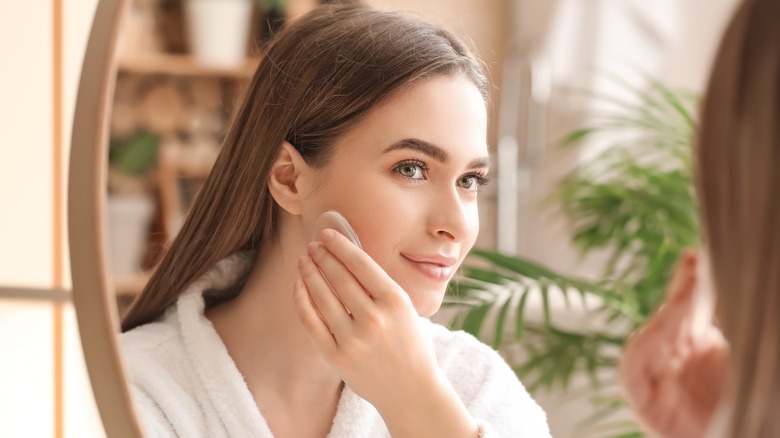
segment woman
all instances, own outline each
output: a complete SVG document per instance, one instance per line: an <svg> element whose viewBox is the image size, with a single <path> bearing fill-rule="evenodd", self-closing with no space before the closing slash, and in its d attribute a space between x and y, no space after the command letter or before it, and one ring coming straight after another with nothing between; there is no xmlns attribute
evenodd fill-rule
<svg viewBox="0 0 780 438"><path fill-rule="evenodd" d="M740 6L724 37L714 64L701 116L697 153L698 190L705 245L711 264L689 252L680 263L669 290L666 304L626 346L620 372L622 384L628 399L647 428L663 437L685 437L718 436L751 438L780 436L780 320L780 194L777 168L780 163L780 68L780 2L773 0L746 1ZM715 292L719 330L710 323L697 322L699 296Z"/></svg>
<svg viewBox="0 0 780 438"><path fill-rule="evenodd" d="M496 353L463 332L454 333L425 319L439 309L447 283L477 238L477 194L486 177L489 162L486 141L486 81L475 59L457 38L436 26L361 6L317 9L281 32L268 49L229 132L221 154L174 243L123 321L123 342L142 416L150 435L209 436L373 437L377 436L452 437L549 437L544 413L528 395L511 370ZM318 216L335 209L348 219L361 239L364 251L328 228L309 244Z"/></svg>

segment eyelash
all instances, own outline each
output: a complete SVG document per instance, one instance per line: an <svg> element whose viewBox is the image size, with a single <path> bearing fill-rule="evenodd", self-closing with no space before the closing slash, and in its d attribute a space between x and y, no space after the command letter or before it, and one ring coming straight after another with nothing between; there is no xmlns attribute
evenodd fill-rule
<svg viewBox="0 0 780 438"><path fill-rule="evenodd" d="M396 164L393 169L397 173L402 177L413 182L420 182L424 179L412 178L401 174L400 169L406 166L411 166L418 167L425 177L429 169L424 162L417 160L406 160ZM487 185L490 181L483 172L470 172L472 173L465 174L459 177L458 180L471 177L475 178L477 187L471 191L479 192L481 187Z"/></svg>
<svg viewBox="0 0 780 438"><path fill-rule="evenodd" d="M424 164L426 163L416 160L407 160L400 162L394 166L393 170L397 173L402 177L411 181L418 182L422 179L408 177L402 174L400 170L405 167L416 167L420 169L425 177L430 169Z"/></svg>
<svg viewBox="0 0 780 438"><path fill-rule="evenodd" d="M482 187L486 186L491 180L485 176L483 172L473 172L462 176L465 177L471 177L475 178L476 182L476 188L472 191L480 192Z"/></svg>

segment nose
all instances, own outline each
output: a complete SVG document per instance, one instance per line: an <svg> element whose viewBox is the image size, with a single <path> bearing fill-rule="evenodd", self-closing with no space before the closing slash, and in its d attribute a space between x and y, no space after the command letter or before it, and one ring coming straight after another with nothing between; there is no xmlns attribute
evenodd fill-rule
<svg viewBox="0 0 780 438"><path fill-rule="evenodd" d="M439 238L443 238L452 242L459 243L466 241L478 232L478 213L476 200L463 200L455 188L454 190L440 191L436 193L434 202L429 203L432 207L429 216L429 222L428 227L429 233Z"/></svg>

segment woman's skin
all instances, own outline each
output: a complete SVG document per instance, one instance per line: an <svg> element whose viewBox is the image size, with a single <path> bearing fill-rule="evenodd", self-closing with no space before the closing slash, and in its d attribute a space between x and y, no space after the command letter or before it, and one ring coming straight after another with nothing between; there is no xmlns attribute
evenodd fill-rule
<svg viewBox="0 0 780 438"><path fill-rule="evenodd" d="M476 436L477 426L438 367L430 337L421 331L419 316L430 316L439 309L449 280L475 242L478 231L477 191L488 167L486 108L480 92L468 79L439 76L416 83L375 108L362 123L339 140L328 164L320 169L309 167L290 144L283 144L269 182L270 191L283 210L277 239L264 245L244 289L236 299L207 311L275 436L323 437L330 429L344 382L378 409L393 436ZM320 242L308 244L317 216L332 208L345 216L361 239L365 253L332 230L323 230Z"/></svg>
<svg viewBox="0 0 780 438"><path fill-rule="evenodd" d="M693 251L687 251L682 256L673 275L664 304L647 322L643 328L629 339L624 349L619 368L619 375L624 394L642 424L656 436L667 438L688 438L705 436L721 398L727 373L728 352L727 343L718 329L710 324L698 332L695 326L696 285L703 281L697 277L697 264L702 262Z"/></svg>

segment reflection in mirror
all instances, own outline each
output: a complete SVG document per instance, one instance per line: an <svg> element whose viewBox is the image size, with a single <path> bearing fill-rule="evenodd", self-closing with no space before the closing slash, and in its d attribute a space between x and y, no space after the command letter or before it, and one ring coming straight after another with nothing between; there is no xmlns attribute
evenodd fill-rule
<svg viewBox="0 0 780 438"><path fill-rule="evenodd" d="M488 170L487 129L487 83L478 63L457 37L421 20L359 7L324 8L285 27L267 55L245 48L262 46L265 33L250 21L202 38L200 25L212 25L227 11L203 10L225 2L192 1L183 3L142 1L132 3L118 53L106 168L109 262L123 323L121 339L129 381L145 431L154 436L173 433L182 436L352 435L421 434L433 428L443 435L478 434L514 435L531 427L537 436L549 436L545 417L501 357L471 337L419 318L433 315L440 307L448 282L477 238L477 192ZM319 213L333 209L343 213L365 245L365 253L340 236L320 235L322 241L306 246ZM198 47L218 39L240 43L237 49ZM422 389L426 395L413 410L400 407ZM243 30L250 34L228 38L226 30ZM388 325L380 332L372 325L382 319ZM390 332L400 343L375 335ZM236 16L249 17L247 10L235 9ZM417 205L416 211L397 208L402 205Z"/></svg>

